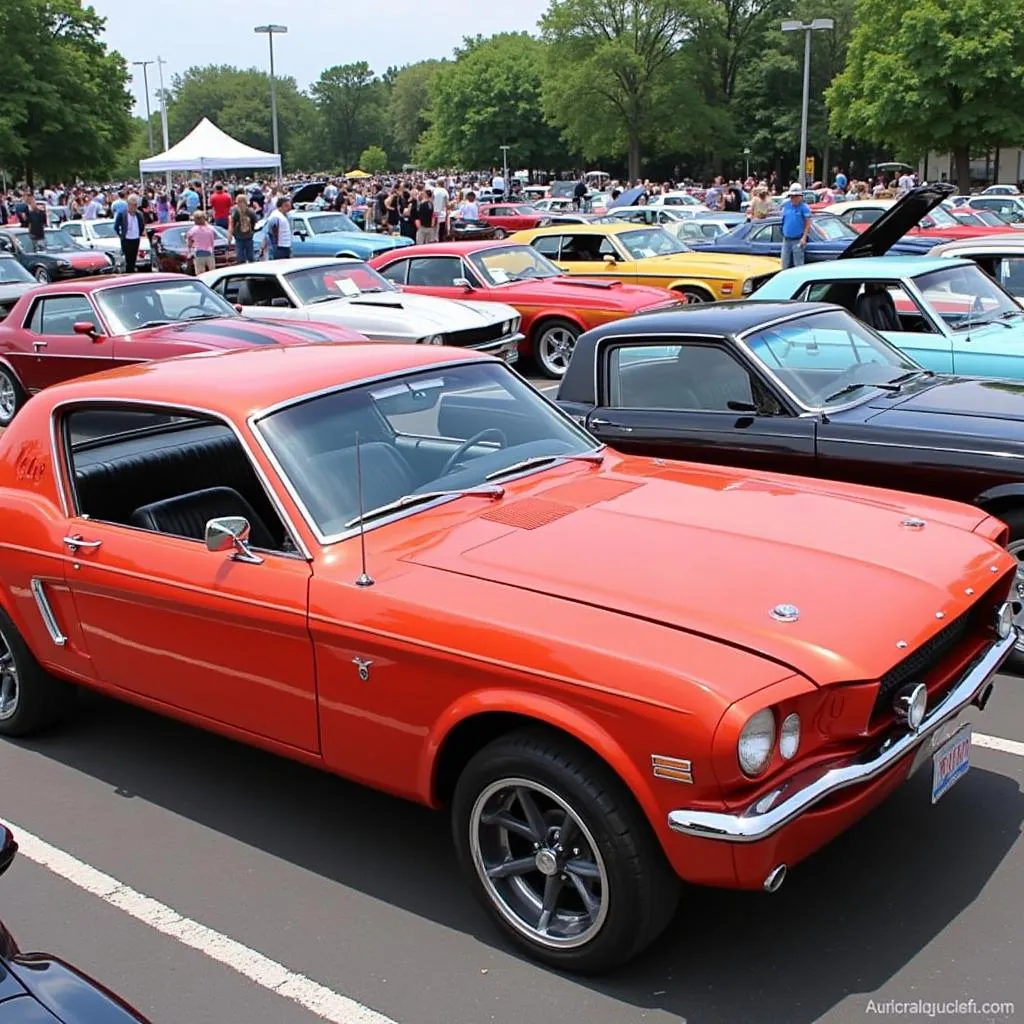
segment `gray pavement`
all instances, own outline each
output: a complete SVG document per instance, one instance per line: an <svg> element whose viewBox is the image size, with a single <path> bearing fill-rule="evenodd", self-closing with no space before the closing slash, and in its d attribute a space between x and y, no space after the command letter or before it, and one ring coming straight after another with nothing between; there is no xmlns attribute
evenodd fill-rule
<svg viewBox="0 0 1024 1024"><path fill-rule="evenodd" d="M691 890L669 932L639 962L604 980L563 977L521 960L504 948L457 876L445 817L113 701L91 696L77 720L32 742L0 743L1 816L180 912L403 1024L544 1024L552 1020L593 1024L686 1021L692 1024L843 1022L870 1019L868 999L1013 1001L1024 1015L1024 976L1020 970L1024 884L1024 757L975 747L971 772L933 808L924 772L861 824L796 870L775 896ZM21 857L0 884L0 915L24 948L44 947L86 968L160 1022L286 1024L316 1021L317 1017L145 925ZM977 731L1024 742L1024 683L1005 678L985 715L976 716Z"/></svg>

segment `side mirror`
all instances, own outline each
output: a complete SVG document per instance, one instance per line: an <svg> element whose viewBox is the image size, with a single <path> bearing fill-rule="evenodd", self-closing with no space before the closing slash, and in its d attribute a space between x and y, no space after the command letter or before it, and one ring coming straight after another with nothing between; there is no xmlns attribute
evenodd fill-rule
<svg viewBox="0 0 1024 1024"><path fill-rule="evenodd" d="M453 279L452 285L454 287L461 288L466 291L472 291L473 287L469 280L463 277Z"/></svg>
<svg viewBox="0 0 1024 1024"><path fill-rule="evenodd" d="M603 262L606 264L613 264L617 263L617 259L614 255L610 254L605 254L603 257Z"/></svg>
<svg viewBox="0 0 1024 1024"><path fill-rule="evenodd" d="M73 333L80 335L88 336L95 342L102 340L102 337L97 330L96 326L91 322L83 321L73 323Z"/></svg>
<svg viewBox="0 0 1024 1024"><path fill-rule="evenodd" d="M233 560L260 565L264 560L253 553L249 543L251 527L247 519L241 516L231 516L212 519L207 522L205 529L205 542L207 549L212 552L233 551Z"/></svg>
<svg viewBox="0 0 1024 1024"><path fill-rule="evenodd" d="M236 312L240 313L244 312L244 308L242 304L238 303L234 303L233 307L236 311Z"/></svg>
<svg viewBox="0 0 1024 1024"><path fill-rule="evenodd" d="M301 241L305 241L307 237L307 233L303 230L299 230L295 232L295 236Z"/></svg>
<svg viewBox="0 0 1024 1024"><path fill-rule="evenodd" d="M0 826L0 876L4 873L12 862L18 850L18 846L14 839L13 834L5 826Z"/></svg>
<svg viewBox="0 0 1024 1024"><path fill-rule="evenodd" d="M290 308L290 303L288 299L284 297L276 297L270 300L270 306L274 308Z"/></svg>

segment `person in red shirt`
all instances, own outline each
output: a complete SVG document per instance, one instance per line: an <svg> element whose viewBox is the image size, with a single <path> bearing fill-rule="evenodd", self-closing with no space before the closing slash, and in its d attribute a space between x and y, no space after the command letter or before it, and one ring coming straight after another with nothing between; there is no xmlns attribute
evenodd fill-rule
<svg viewBox="0 0 1024 1024"><path fill-rule="evenodd" d="M212 210L214 224L226 230L229 225L230 214L233 203L231 196L225 191L222 183L218 182L214 185L214 190L210 197L210 206Z"/></svg>

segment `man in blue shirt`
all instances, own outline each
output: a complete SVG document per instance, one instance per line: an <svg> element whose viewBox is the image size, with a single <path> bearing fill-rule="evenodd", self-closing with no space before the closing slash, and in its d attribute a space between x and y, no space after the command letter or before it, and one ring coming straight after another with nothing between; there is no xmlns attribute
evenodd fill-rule
<svg viewBox="0 0 1024 1024"><path fill-rule="evenodd" d="M788 190L789 201L782 205L782 232L783 236L781 256L782 260L782 269L805 265L805 249L809 232L812 213L804 198L804 189L797 183L793 183Z"/></svg>

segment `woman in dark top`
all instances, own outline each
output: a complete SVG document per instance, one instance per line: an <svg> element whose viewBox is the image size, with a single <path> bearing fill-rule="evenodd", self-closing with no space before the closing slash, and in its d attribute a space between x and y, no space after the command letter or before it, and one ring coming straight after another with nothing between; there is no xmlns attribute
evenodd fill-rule
<svg viewBox="0 0 1024 1024"><path fill-rule="evenodd" d="M398 201L400 208L399 228L401 236L409 238L414 241L416 236L415 218L417 202L408 189L404 189Z"/></svg>

